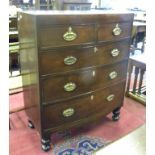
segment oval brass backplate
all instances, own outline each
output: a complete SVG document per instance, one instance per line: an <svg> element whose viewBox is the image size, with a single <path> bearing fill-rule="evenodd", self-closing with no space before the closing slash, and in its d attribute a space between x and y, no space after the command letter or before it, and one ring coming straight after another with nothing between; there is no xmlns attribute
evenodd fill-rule
<svg viewBox="0 0 155 155"><path fill-rule="evenodd" d="M115 28L113 30L113 35L117 36L120 35L122 31L118 24L116 24Z"/></svg>
<svg viewBox="0 0 155 155"><path fill-rule="evenodd" d="M115 50L114 48L111 52L111 54L113 57L117 57L119 55L120 51L119 50L115 48Z"/></svg>
<svg viewBox="0 0 155 155"><path fill-rule="evenodd" d="M70 56L66 56L68 57L64 58L64 63L67 65L72 65L76 63L77 59L76 57Z"/></svg>
<svg viewBox="0 0 155 155"><path fill-rule="evenodd" d="M117 72L115 71L111 72L109 75L110 79L115 79L117 76Z"/></svg>
<svg viewBox="0 0 155 155"><path fill-rule="evenodd" d="M115 96L114 94L110 94L106 99L108 100L106 101L110 101L109 102L113 100Z"/></svg>
<svg viewBox="0 0 155 155"><path fill-rule="evenodd" d="M72 27L69 27L67 32L64 33L63 37L65 41L72 41L76 39L77 38L77 34L76 33L72 31Z"/></svg>
<svg viewBox="0 0 155 155"><path fill-rule="evenodd" d="M74 110L73 108L69 108L65 110L64 110L62 114L63 114L64 117L69 117L73 115L75 111Z"/></svg>
<svg viewBox="0 0 155 155"><path fill-rule="evenodd" d="M64 85L64 90L68 92L74 91L76 88L76 84L72 82L70 82Z"/></svg>

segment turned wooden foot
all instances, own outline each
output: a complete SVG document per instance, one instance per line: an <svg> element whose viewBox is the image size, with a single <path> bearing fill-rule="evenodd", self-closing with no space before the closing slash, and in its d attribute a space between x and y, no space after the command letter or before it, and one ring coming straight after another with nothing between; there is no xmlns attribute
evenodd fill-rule
<svg viewBox="0 0 155 155"><path fill-rule="evenodd" d="M112 120L114 121L118 121L120 117L120 110L121 108L119 106L118 108L114 109L112 113L113 113Z"/></svg>
<svg viewBox="0 0 155 155"><path fill-rule="evenodd" d="M50 139L44 139L42 138L41 142L41 146L42 150L46 152L50 150L51 148L50 143Z"/></svg>

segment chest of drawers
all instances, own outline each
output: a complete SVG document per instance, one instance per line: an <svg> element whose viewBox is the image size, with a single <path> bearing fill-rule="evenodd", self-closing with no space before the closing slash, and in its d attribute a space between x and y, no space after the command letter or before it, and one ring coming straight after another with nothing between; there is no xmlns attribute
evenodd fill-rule
<svg viewBox="0 0 155 155"><path fill-rule="evenodd" d="M50 149L50 134L54 132L66 130L75 127L79 127L99 120L111 112L113 112L113 120L119 120L120 109L123 104L125 86L130 44L132 24L133 20L133 14L123 13L86 12L75 12L31 11L28 12L20 12L18 15L18 21L20 48L21 71L23 75L24 95L24 103L27 108L26 112L29 118L29 126L34 127L38 130L41 136L42 149L46 151Z"/></svg>

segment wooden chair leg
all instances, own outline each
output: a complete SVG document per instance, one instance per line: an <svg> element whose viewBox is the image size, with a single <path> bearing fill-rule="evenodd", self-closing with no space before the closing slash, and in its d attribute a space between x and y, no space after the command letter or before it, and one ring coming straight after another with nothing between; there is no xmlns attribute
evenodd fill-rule
<svg viewBox="0 0 155 155"><path fill-rule="evenodd" d="M146 71L142 70L140 72L140 80L138 88L138 94L141 94L141 90L142 86L144 73Z"/></svg>
<svg viewBox="0 0 155 155"><path fill-rule="evenodd" d="M144 53L145 47L145 39L144 37L142 44L141 54L142 53Z"/></svg>
<svg viewBox="0 0 155 155"><path fill-rule="evenodd" d="M133 88L133 93L135 94L136 93L137 81L138 77L139 69L138 67L135 67L135 74Z"/></svg>
<svg viewBox="0 0 155 155"><path fill-rule="evenodd" d="M133 62L129 61L128 72L128 79L127 84L126 95L128 95L130 88L131 79L133 68L132 63Z"/></svg>

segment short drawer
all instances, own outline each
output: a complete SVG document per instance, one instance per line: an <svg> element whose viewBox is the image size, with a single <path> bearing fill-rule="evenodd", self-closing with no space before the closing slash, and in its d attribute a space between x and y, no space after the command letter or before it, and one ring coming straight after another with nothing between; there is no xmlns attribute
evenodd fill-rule
<svg viewBox="0 0 155 155"><path fill-rule="evenodd" d="M41 75L63 72L74 70L82 68L92 67L93 66L104 65L117 62L128 58L129 52L129 40L124 41L98 46L84 48L76 49L70 49L72 48L66 49L61 50L59 49L51 51L42 51L39 56L40 56L40 69Z"/></svg>
<svg viewBox="0 0 155 155"><path fill-rule="evenodd" d="M99 113L102 113L104 117L106 114L111 112L114 108L123 104L124 92L125 82L121 82L121 83L114 85L111 87L106 88L96 92L69 100L64 101L53 105L48 105L43 107L43 124L44 128L54 128L57 126L65 125L70 124L88 119L90 117L94 116Z"/></svg>
<svg viewBox="0 0 155 155"><path fill-rule="evenodd" d="M113 41L121 39L130 37L131 35L131 31L132 27L131 23L114 23L110 24L104 24L99 26L98 31L98 41L101 42L109 41Z"/></svg>
<svg viewBox="0 0 155 155"><path fill-rule="evenodd" d="M65 74L54 76L44 78L41 82L43 100L45 103L52 102L66 98L69 98L75 96L92 91L93 91L100 88L108 86L109 84L113 84L118 81L120 81L126 78L127 62L123 62L112 65L110 65L103 67L91 68L87 70L75 72L70 72L67 74Z"/></svg>
<svg viewBox="0 0 155 155"><path fill-rule="evenodd" d="M95 29L94 25L74 25L72 26L53 26L42 28L40 29L39 34L39 45L41 49L46 49L54 47L68 46L73 45L85 44L89 44L95 42Z"/></svg>

